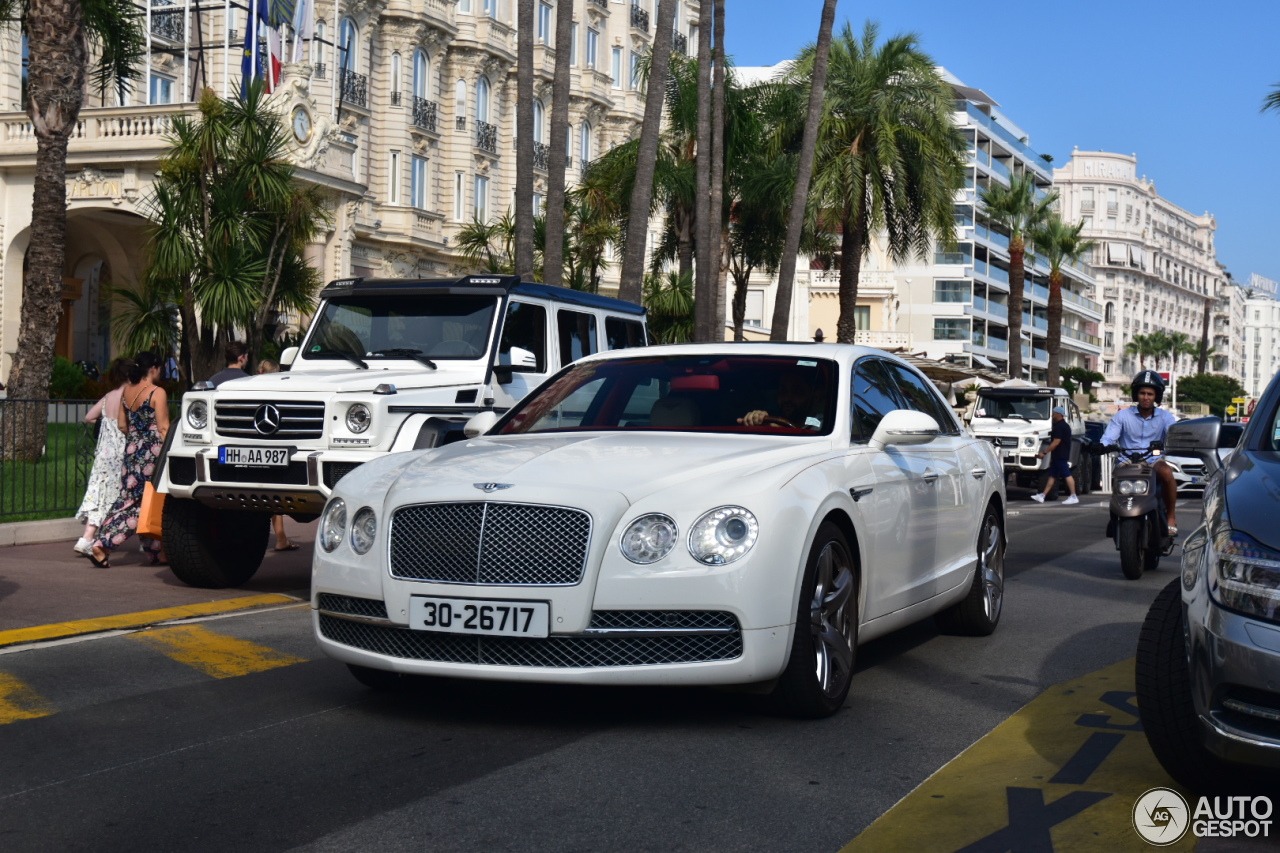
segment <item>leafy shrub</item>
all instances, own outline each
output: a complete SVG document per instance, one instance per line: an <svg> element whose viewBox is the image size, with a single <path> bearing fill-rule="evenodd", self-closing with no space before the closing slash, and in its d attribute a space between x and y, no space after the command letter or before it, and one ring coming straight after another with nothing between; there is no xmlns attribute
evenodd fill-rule
<svg viewBox="0 0 1280 853"><path fill-rule="evenodd" d="M51 399L84 399L88 390L86 386L87 378L82 369L70 361L60 356L55 356L48 392Z"/></svg>

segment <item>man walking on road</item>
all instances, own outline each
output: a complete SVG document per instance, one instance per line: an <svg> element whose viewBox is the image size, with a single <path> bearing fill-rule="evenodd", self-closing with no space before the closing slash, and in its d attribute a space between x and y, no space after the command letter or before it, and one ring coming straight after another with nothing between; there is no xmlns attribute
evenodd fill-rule
<svg viewBox="0 0 1280 853"><path fill-rule="evenodd" d="M216 388L224 382L234 379L243 378L249 375L244 369L248 359L248 346L242 341L230 341L225 348L225 354L227 365L225 369L215 374L207 380Z"/></svg>
<svg viewBox="0 0 1280 853"><path fill-rule="evenodd" d="M1063 501L1064 506L1079 503L1076 493L1076 485L1070 469L1070 455L1072 434L1070 426L1066 420L1066 408L1056 406L1052 411L1051 441L1047 448L1037 454L1037 458L1043 458L1047 453L1050 457L1050 463L1046 485L1042 493L1031 496L1033 500L1042 504L1054 488L1057 478L1065 479L1070 493L1068 498Z"/></svg>

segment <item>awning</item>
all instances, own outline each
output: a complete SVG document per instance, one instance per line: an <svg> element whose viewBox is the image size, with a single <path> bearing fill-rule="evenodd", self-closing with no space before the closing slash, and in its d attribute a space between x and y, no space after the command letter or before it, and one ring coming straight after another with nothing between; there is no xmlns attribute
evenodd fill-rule
<svg viewBox="0 0 1280 853"><path fill-rule="evenodd" d="M972 356L973 360L982 366L995 370L998 369L997 368L994 362L982 355L973 352Z"/></svg>
<svg viewBox="0 0 1280 853"><path fill-rule="evenodd" d="M1127 265L1129 260L1128 253L1128 248L1125 243L1108 242L1107 247L1108 263L1114 265Z"/></svg>

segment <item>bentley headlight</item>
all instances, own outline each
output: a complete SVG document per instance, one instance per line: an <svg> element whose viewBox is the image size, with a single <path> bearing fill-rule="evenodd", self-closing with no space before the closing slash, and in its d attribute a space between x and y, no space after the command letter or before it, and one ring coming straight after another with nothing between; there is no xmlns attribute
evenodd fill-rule
<svg viewBox="0 0 1280 853"><path fill-rule="evenodd" d="M650 513L634 520L623 533L619 542L620 550L627 559L638 564L649 564L659 561L669 553L677 541L679 532L675 521L664 514Z"/></svg>
<svg viewBox="0 0 1280 853"><path fill-rule="evenodd" d="M204 430L208 424L208 407L206 402L202 400L194 400L188 405L186 413L186 420L189 426L198 430Z"/></svg>
<svg viewBox="0 0 1280 853"><path fill-rule="evenodd" d="M362 555L368 553L374 543L377 525L374 510L368 507L364 507L355 514L352 524L351 537L352 548L358 554Z"/></svg>
<svg viewBox="0 0 1280 853"><path fill-rule="evenodd" d="M323 513L320 525L319 537L322 548L327 552L332 552L342 542L347 522L347 512L345 502L339 498L334 498L329 503Z"/></svg>
<svg viewBox="0 0 1280 853"><path fill-rule="evenodd" d="M690 532L688 546L693 557L703 564L720 565L733 562L745 555L754 545L758 537L759 527L755 516L745 508L734 506L723 506L707 512L696 521Z"/></svg>
<svg viewBox="0 0 1280 853"><path fill-rule="evenodd" d="M1280 621L1280 552L1268 547L1239 531L1231 531L1225 542L1220 543L1210 577L1210 588L1216 600L1224 606L1242 613L1271 621Z"/></svg>
<svg viewBox="0 0 1280 853"><path fill-rule="evenodd" d="M1142 495L1147 494L1149 489L1149 482L1144 480L1121 480L1118 485L1118 491L1121 496Z"/></svg>
<svg viewBox="0 0 1280 853"><path fill-rule="evenodd" d="M372 420L372 414L369 408L365 404L359 403L355 403L348 408L346 416L346 426L351 432L359 434L365 432L369 427Z"/></svg>

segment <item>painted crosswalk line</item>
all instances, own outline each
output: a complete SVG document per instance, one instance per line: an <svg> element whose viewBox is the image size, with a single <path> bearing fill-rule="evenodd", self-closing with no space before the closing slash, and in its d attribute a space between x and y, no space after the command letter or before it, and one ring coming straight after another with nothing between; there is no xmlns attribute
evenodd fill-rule
<svg viewBox="0 0 1280 853"><path fill-rule="evenodd" d="M0 672L0 725L27 719L33 719L53 714L57 711L44 698L22 681L8 673Z"/></svg>
<svg viewBox="0 0 1280 853"><path fill-rule="evenodd" d="M234 677L304 662L305 659L245 640L218 633L199 625L186 625L163 628L134 634L129 638L159 651L174 660L194 668L207 675L217 678Z"/></svg>
<svg viewBox="0 0 1280 853"><path fill-rule="evenodd" d="M1134 696L1133 659L1050 688L925 781L846 846L841 853L865 853L906 850L916 853L1001 853L1012 850L1063 853L1134 850L1147 847L1132 828L1132 810L1139 797L1153 787L1174 785L1153 756L1139 724ZM1196 840L1190 834L1166 850L1191 851Z"/></svg>

